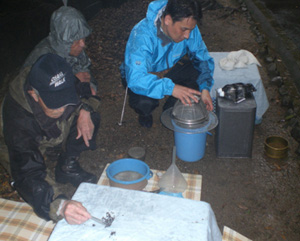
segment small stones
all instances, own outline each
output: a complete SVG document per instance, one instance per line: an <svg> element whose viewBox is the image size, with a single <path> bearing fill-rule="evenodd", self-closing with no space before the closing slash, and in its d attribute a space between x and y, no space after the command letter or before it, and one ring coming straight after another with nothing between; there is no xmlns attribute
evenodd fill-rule
<svg viewBox="0 0 300 241"><path fill-rule="evenodd" d="M270 63L267 67L267 69L270 75L278 75L277 67L275 63Z"/></svg>
<svg viewBox="0 0 300 241"><path fill-rule="evenodd" d="M275 76L277 77L273 77L270 81L270 83L278 87L281 87L283 84L283 78L280 76Z"/></svg>
<svg viewBox="0 0 300 241"><path fill-rule="evenodd" d="M288 108L292 108L293 107L293 103L292 99L289 95L285 95L282 97L281 104L281 105Z"/></svg>
<svg viewBox="0 0 300 241"><path fill-rule="evenodd" d="M266 56L265 61L269 63L270 63L274 62L274 58L271 56Z"/></svg>
<svg viewBox="0 0 300 241"><path fill-rule="evenodd" d="M293 127L291 131L291 135L296 141L300 143L300 126L298 125L297 125Z"/></svg>
<svg viewBox="0 0 300 241"><path fill-rule="evenodd" d="M288 95L288 90L285 86L281 86L279 89L279 93L281 96Z"/></svg>
<svg viewBox="0 0 300 241"><path fill-rule="evenodd" d="M300 145L299 143L298 147L295 152L299 157L300 155Z"/></svg>

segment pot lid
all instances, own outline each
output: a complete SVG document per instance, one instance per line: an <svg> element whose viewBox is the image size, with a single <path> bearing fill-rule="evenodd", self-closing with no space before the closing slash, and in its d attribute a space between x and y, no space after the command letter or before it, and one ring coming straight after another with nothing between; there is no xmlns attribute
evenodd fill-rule
<svg viewBox="0 0 300 241"><path fill-rule="evenodd" d="M192 98L191 100L191 104L189 105L185 105L179 100L178 99L173 108L171 116L174 121L180 126L186 128L198 128L205 124L208 120L208 112L204 103L200 97L200 96L195 95L198 101L198 103L196 103Z"/></svg>

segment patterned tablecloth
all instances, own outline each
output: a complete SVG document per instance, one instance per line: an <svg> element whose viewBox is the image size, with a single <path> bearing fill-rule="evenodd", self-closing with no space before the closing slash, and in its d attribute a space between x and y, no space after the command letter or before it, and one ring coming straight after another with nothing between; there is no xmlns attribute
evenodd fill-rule
<svg viewBox="0 0 300 241"><path fill-rule="evenodd" d="M0 240L6 241L10 240L17 241L31 240L32 241L47 241L55 225L52 221L47 222L35 215L31 207L26 203L12 201L0 198ZM202 176L200 175L183 173L183 175L187 181L188 185L187 190L182 194L186 198L196 200L200 200L201 198ZM225 226L223 230L223 241L251 241L251 240L231 229ZM158 185L159 175L161 175L165 172L152 169L153 177L149 179L148 184L145 189L147 191L152 191L158 189ZM102 185L110 185L106 175L106 171L104 170L97 184ZM105 169L107 168L108 164Z"/></svg>
<svg viewBox="0 0 300 241"><path fill-rule="evenodd" d="M47 222L35 215L32 208L27 203L19 202L12 201L0 198L0 240L6 241L10 240L17 241L23 241L27 240L36 241L34 240L43 241L47 241L55 225L52 221Z"/></svg>
<svg viewBox="0 0 300 241"><path fill-rule="evenodd" d="M201 197L202 177L201 175L183 173L183 175L186 180L188 184L188 185L187 189L183 193L183 197L186 198L200 201ZM156 170L154 169L150 169L153 173L153 177L148 180L148 183L144 190L149 191L153 191L159 189L158 185L159 177L160 176L165 172L163 171ZM97 184L100 185L109 185L109 181L107 176L106 175L106 170L109 164L107 164Z"/></svg>

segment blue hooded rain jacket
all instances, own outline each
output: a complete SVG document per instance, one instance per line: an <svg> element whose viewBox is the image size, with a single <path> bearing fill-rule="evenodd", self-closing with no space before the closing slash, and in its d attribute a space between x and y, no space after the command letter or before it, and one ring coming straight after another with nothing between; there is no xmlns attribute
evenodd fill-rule
<svg viewBox="0 0 300 241"><path fill-rule="evenodd" d="M156 22L160 18L167 3L167 0L158 0L150 3L148 9L146 18L140 21L132 30L126 46L125 56L125 60L120 68L122 77L126 78L128 86L134 93L156 99L161 99L166 95L172 95L175 84L168 78L162 78L150 73L163 71L172 67L184 56L188 54L193 63L194 67L199 71L199 76L197 80L200 92L204 89L210 90L214 82L213 78L214 62L210 56L197 26L191 31L189 39L186 39L179 43L171 42L164 46L162 45L162 41L157 35L157 29Z"/></svg>

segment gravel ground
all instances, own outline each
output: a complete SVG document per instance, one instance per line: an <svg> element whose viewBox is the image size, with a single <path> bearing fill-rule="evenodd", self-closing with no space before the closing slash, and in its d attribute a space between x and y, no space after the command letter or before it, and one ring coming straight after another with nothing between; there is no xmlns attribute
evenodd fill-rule
<svg viewBox="0 0 300 241"><path fill-rule="evenodd" d="M289 92L294 98L299 99L299 95L294 86L287 70L276 51L269 48L266 37L259 31L259 25L252 20L246 8L237 1L233 0L219 0L220 5L210 4L205 7L203 20L199 27L209 51L215 52L230 51L245 49L255 54L262 65L259 69L270 103L270 107L264 117L262 124L255 126L254 134L252 158L217 158L215 152L214 135L208 136L205 157L198 162L190 163L182 161L178 158L176 163L180 170L187 173L201 174L203 178L201 200L210 203L214 211L221 231L225 225L254 240L300 240L300 207L299 157L295 153L299 145L290 135L291 126L284 121L287 111L281 104L281 97L278 91L278 87L271 82L272 74L270 64L276 65L276 70L280 73ZM125 90L121 84L119 68L122 61L127 38L133 26L145 16L149 0L129 0L119 7L101 9L96 17L89 21L94 30L92 34L87 40L89 54L93 63L93 72L99 83L99 90L98 95L102 98L101 112L102 120L98 138L99 148L92 152L83 153L81 157L81 163L84 168L100 177L106 164L127 156L127 152L131 147L140 146L146 148L146 156L145 161L152 169L166 170L171 163L172 149L174 142L173 133L162 125L160 121L161 109L165 100L161 100L160 105L153 113L154 123L152 129L146 129L139 126L136 113L126 103L124 121L122 126L117 125L120 119ZM283 160L277 160L266 157L264 153L264 141L266 137L272 135L281 135L289 141L289 156ZM60 186L71 196L75 190L71 186ZM49 165L52 171L56 162L48 161ZM16 194L11 192L7 197L16 198Z"/></svg>

